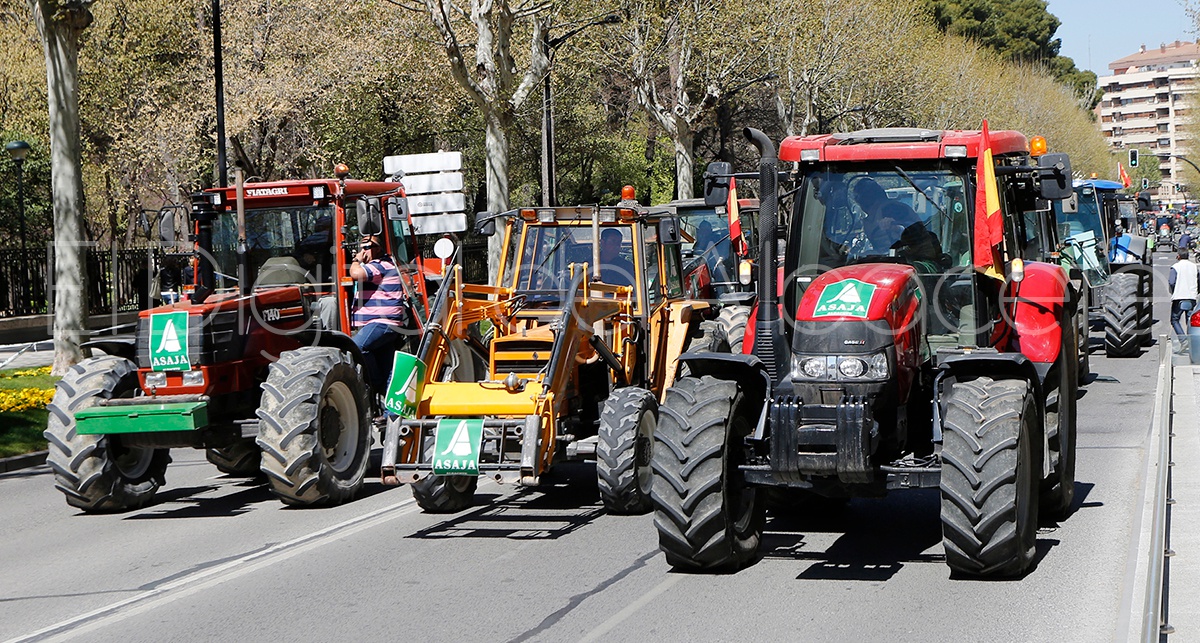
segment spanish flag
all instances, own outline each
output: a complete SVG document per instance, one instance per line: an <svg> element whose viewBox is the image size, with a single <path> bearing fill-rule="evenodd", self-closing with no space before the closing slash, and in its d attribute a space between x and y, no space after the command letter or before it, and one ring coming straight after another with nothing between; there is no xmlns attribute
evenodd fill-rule
<svg viewBox="0 0 1200 643"><path fill-rule="evenodd" d="M747 255L747 246L746 241L741 229L740 218L736 185L736 179L731 177L727 203L728 227L732 247L738 257L743 257Z"/></svg>
<svg viewBox="0 0 1200 643"><path fill-rule="evenodd" d="M976 177L977 187L974 220L974 264L976 269L991 277L1003 279L1000 269L999 246L1003 241L1004 230L995 175L994 163L987 120L983 120L979 144Z"/></svg>
<svg viewBox="0 0 1200 643"><path fill-rule="evenodd" d="M1119 178L1124 188L1128 188L1131 186L1132 182L1130 177L1125 170L1122 163L1118 160L1118 166Z"/></svg>

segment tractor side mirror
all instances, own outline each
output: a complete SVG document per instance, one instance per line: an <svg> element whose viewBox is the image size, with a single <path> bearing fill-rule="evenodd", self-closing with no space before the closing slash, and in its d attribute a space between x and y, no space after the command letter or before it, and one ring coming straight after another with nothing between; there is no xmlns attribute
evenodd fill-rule
<svg viewBox="0 0 1200 643"><path fill-rule="evenodd" d="M682 241L678 224L678 219L674 217L664 217L658 221L657 227L659 239L662 244L669 245L679 245Z"/></svg>
<svg viewBox="0 0 1200 643"><path fill-rule="evenodd" d="M356 205L357 224L361 236L376 235L382 232L382 224L380 210L380 198L359 198Z"/></svg>
<svg viewBox="0 0 1200 643"><path fill-rule="evenodd" d="M179 241L175 227L175 214L173 210L168 208L164 208L159 212L158 229L158 234L160 243L168 246L173 246Z"/></svg>
<svg viewBox="0 0 1200 643"><path fill-rule="evenodd" d="M1078 212L1078 197L1075 193L1069 197L1062 200L1062 209L1064 213L1073 214Z"/></svg>
<svg viewBox="0 0 1200 643"><path fill-rule="evenodd" d="M732 172L732 164L719 161L710 163L707 167L704 176L704 202L706 206L714 207L726 205L729 195L730 180L729 176Z"/></svg>
<svg viewBox="0 0 1200 643"><path fill-rule="evenodd" d="M392 197L387 202L387 216L389 221L407 221L409 213L409 205L406 197Z"/></svg>
<svg viewBox="0 0 1200 643"><path fill-rule="evenodd" d="M495 221L497 214L490 212L481 212L476 214L474 232L485 237L492 237L495 233Z"/></svg>
<svg viewBox="0 0 1200 643"><path fill-rule="evenodd" d="M1039 197L1049 200L1060 200L1070 197L1073 193L1071 169L1069 155L1062 153L1050 153L1040 157L1038 163L1040 179L1039 184Z"/></svg>

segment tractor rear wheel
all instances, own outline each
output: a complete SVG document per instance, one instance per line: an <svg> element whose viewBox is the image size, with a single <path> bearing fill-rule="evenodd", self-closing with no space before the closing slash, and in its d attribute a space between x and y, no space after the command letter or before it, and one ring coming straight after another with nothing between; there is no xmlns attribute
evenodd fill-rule
<svg viewBox="0 0 1200 643"><path fill-rule="evenodd" d="M1138 356L1141 340L1138 330L1142 322L1141 305L1139 301L1139 276L1128 272L1119 272L1112 275L1109 283L1104 290L1105 349L1107 357L1133 357Z"/></svg>
<svg viewBox="0 0 1200 643"><path fill-rule="evenodd" d="M652 507L650 496L652 473L650 464L653 438L657 422L658 404L651 391L637 387L625 387L614 391L605 402L601 413L598 433L596 470L599 493L603 504L608 512L618 514L640 514L648 512Z"/></svg>
<svg viewBox="0 0 1200 643"><path fill-rule="evenodd" d="M717 321L710 320L701 322L690 329L690 335L683 349L683 353L730 353L730 348L723 325ZM676 380L690 376L691 371L687 364L681 364L678 369Z"/></svg>
<svg viewBox="0 0 1200 643"><path fill-rule="evenodd" d="M947 410L944 417L941 486L941 517L946 561L953 571L975 576L1014 576L1023 573L1033 563L1037 526L1038 484L1042 470L1038 464L1041 447L1034 443L1033 427L1035 407L1029 384L1022 380L997 380L982 378L954 384L947 398Z"/></svg>
<svg viewBox="0 0 1200 643"><path fill-rule="evenodd" d="M274 493L284 504L301 506L336 505L352 500L362 486L369 455L371 432L366 388L350 354L335 348L318 346L301 348L283 353L278 361L271 365L267 380L263 384L262 401L257 413L261 423L257 443L262 450L261 467Z"/></svg>
<svg viewBox="0 0 1200 643"><path fill-rule="evenodd" d="M1057 520L1065 518L1069 513L1075 493L1076 447L1077 425L1076 415L1078 382L1076 369L1069 367L1076 362L1072 342L1074 337L1068 337L1069 330L1065 326L1057 389L1053 400L1047 400L1044 423L1051 461L1051 473L1041 484L1040 510L1045 515Z"/></svg>
<svg viewBox="0 0 1200 643"><path fill-rule="evenodd" d="M724 328L730 351L735 354L740 354L743 350L743 341L750 313L750 306L728 306L721 309L717 320Z"/></svg>
<svg viewBox="0 0 1200 643"><path fill-rule="evenodd" d="M739 386L733 382L706 376L682 379L667 391L665 403L661 407L652 458L654 477L651 489L660 548L671 566L695 570L739 567L753 559L760 545L765 515L757 488L746 484L738 468L745 458L743 439L753 428Z"/></svg>
<svg viewBox="0 0 1200 643"><path fill-rule="evenodd" d="M478 483L478 476L440 476L431 474L410 485L413 496L420 507L427 513L454 513L471 506ZM421 462L433 463L436 442L435 434L431 432L424 438L424 450Z"/></svg>
<svg viewBox="0 0 1200 643"><path fill-rule="evenodd" d="M90 513L114 512L140 508L149 503L160 486L165 483L165 469L171 460L167 449L122 446L120 435L85 435L77 433L75 413L94 406L99 400L133 396L138 390L137 366L128 359L104 356L85 360L76 365L58 382L52 401L48 406L49 418L44 437L50 442L47 463L54 472L55 486L64 493L68 504Z"/></svg>
<svg viewBox="0 0 1200 643"><path fill-rule="evenodd" d="M254 439L243 439L225 447L213 448L206 449L206 459L220 471L228 475L242 477L256 477L262 474L260 466L261 453Z"/></svg>

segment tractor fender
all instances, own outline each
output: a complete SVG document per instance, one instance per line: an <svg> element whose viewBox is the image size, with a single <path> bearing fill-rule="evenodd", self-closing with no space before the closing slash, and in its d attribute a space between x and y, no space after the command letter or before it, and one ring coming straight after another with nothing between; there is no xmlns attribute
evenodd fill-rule
<svg viewBox="0 0 1200 643"><path fill-rule="evenodd" d="M290 335L304 345L331 347L350 353L359 365L363 365L363 357L360 349L350 336L339 331L322 329L318 330L307 330Z"/></svg>
<svg viewBox="0 0 1200 643"><path fill-rule="evenodd" d="M678 359L680 367L687 363L691 377L711 376L718 379L736 382L743 393L744 399L752 410L755 419L760 415L772 391L771 378L765 366L759 358L753 355L707 352L699 353L688 352L681 355Z"/></svg>
<svg viewBox="0 0 1200 643"><path fill-rule="evenodd" d="M1025 267L1025 277L1019 282L1007 282L1005 299L1009 306L1005 313L1014 332L1012 349L1017 350L1031 360L1038 363L1052 363L1057 360L1061 350L1062 329L1061 324L1068 319L1074 297L1070 290L1069 276L1061 266L1040 262L1026 262Z"/></svg>
<svg viewBox="0 0 1200 643"><path fill-rule="evenodd" d="M1006 353L984 350L949 354L944 350L939 352L938 381L951 377L960 381L984 376L999 379L1021 379L1030 382L1034 394L1037 421L1034 423L1040 436L1044 434L1042 420L1045 416L1045 379L1052 364L1034 362L1022 353ZM941 391L935 386L935 393L940 399Z"/></svg>
<svg viewBox="0 0 1200 643"><path fill-rule="evenodd" d="M87 348L98 349L107 355L125 358L136 364L137 362L136 340L133 338L110 338L106 339L92 340L81 344L81 348Z"/></svg>

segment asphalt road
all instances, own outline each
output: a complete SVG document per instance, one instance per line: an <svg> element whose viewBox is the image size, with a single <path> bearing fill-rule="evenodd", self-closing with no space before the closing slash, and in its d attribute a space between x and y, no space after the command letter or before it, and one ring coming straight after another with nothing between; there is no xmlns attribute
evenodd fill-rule
<svg viewBox="0 0 1200 643"><path fill-rule="evenodd" d="M166 641L179 640L328 640L523 641L657 640L678 641L765 639L809 641L1102 641L1122 638L1131 608L1146 455L1155 383L1157 347L1136 359L1110 360L1095 351L1079 405L1078 491L1073 516L1039 530L1037 568L1014 581L952 580L942 557L937 491L903 492L879 500L856 500L833 517L770 519L761 561L733 575L673 574L659 553L651 517L610 517L600 510L591 468L583 465L561 470L555 483L525 491L481 481L476 508L448 517L420 513L406 488L386 488L369 479L363 498L339 508L312 510L284 509L260 483L221 476L198 451L174 450L167 484L151 507L124 515L85 516L66 506L45 466L0 477L0 640Z"/></svg>

